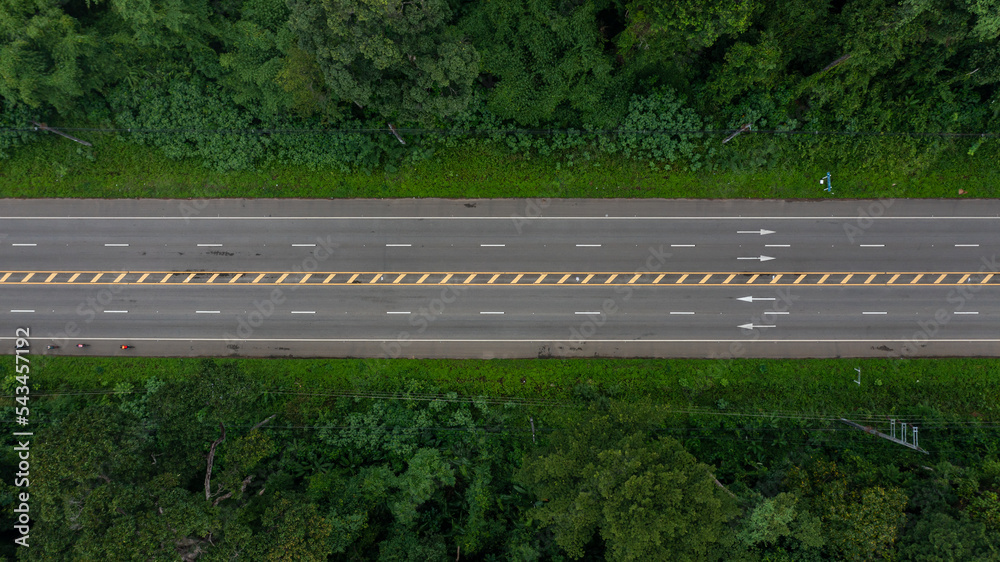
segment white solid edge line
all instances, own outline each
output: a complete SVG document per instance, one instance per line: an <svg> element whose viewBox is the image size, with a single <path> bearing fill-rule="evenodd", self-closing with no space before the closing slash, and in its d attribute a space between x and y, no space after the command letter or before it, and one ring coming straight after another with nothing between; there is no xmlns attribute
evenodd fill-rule
<svg viewBox="0 0 1000 562"><path fill-rule="evenodd" d="M971 315L977 315L980 313L977 311L955 311L954 314Z"/></svg>
<svg viewBox="0 0 1000 562"><path fill-rule="evenodd" d="M33 313L36 311L33 309L11 309L10 312L13 313Z"/></svg>
<svg viewBox="0 0 1000 562"><path fill-rule="evenodd" d="M315 342L319 343L356 342L400 342L404 341L430 343L535 343L539 342L580 343L575 339L425 339L409 338L405 339L391 338L323 338L296 339L292 338L248 338L235 340L245 342ZM876 339L779 339L745 338L735 339L713 338L709 339L595 339L586 341L593 343L711 343L730 342L797 343L870 343L877 342L912 343L912 338ZM132 341L147 341L151 342L166 341L193 342L231 342L232 338L181 338L159 337L141 338L131 337ZM931 343L1000 343L1000 339L930 339ZM97 341L117 341L121 336L110 338L88 338ZM18 339L11 336L0 336L0 341Z"/></svg>
<svg viewBox="0 0 1000 562"><path fill-rule="evenodd" d="M105 310L104 313L126 313L129 311L125 310Z"/></svg>
<svg viewBox="0 0 1000 562"><path fill-rule="evenodd" d="M887 312L883 311L864 311L866 312L862 312L862 314L867 315L887 315Z"/></svg>
<svg viewBox="0 0 1000 562"><path fill-rule="evenodd" d="M315 311L290 311L291 314L315 314Z"/></svg>
<svg viewBox="0 0 1000 562"><path fill-rule="evenodd" d="M107 247L127 247L130 245L126 243L105 243L104 246Z"/></svg>
<svg viewBox="0 0 1000 562"><path fill-rule="evenodd" d="M267 216L228 216L224 217L196 216L179 216L175 217L163 216L13 216L0 216L0 220L365 220L496 220L511 221L511 216L466 217L444 216L285 216L281 217ZM828 216L640 216L519 216L516 220L739 220L743 221L760 220L828 220L832 221L855 220L993 220L1000 220L1000 216L906 216L876 217L868 215L862 216L842 216L832 215Z"/></svg>
<svg viewBox="0 0 1000 562"><path fill-rule="evenodd" d="M886 245L882 244L861 244L858 246L863 247L883 247Z"/></svg>
<svg viewBox="0 0 1000 562"><path fill-rule="evenodd" d="M410 312L408 311L387 311L386 314L410 314Z"/></svg>
<svg viewBox="0 0 1000 562"><path fill-rule="evenodd" d="M671 310L670 315L693 315L696 313L694 312L690 312L680 311L678 312L672 311Z"/></svg>
<svg viewBox="0 0 1000 562"><path fill-rule="evenodd" d="M292 247L314 247L317 245L313 243L314 244L291 244Z"/></svg>
<svg viewBox="0 0 1000 562"><path fill-rule="evenodd" d="M574 314L581 315L599 315L602 313L599 311L578 311Z"/></svg>
<svg viewBox="0 0 1000 562"><path fill-rule="evenodd" d="M979 247L979 244L955 244L955 247Z"/></svg>
<svg viewBox="0 0 1000 562"><path fill-rule="evenodd" d="M410 244L386 244L387 247L409 247L412 245Z"/></svg>
<svg viewBox="0 0 1000 562"><path fill-rule="evenodd" d="M37 244L33 243L12 243L12 246L19 246L30 247L37 246Z"/></svg>
<svg viewBox="0 0 1000 562"><path fill-rule="evenodd" d="M196 310L196 313L201 314L219 314L220 312L221 311Z"/></svg>
<svg viewBox="0 0 1000 562"><path fill-rule="evenodd" d="M505 313L502 311L481 311L480 314L483 315L491 315L489 314L498 315L502 315Z"/></svg>

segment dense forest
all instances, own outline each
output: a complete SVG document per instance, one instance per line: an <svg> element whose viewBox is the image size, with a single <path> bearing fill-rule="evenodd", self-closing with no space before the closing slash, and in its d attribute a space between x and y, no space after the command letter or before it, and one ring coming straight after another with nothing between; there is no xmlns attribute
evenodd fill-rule
<svg viewBox="0 0 1000 562"><path fill-rule="evenodd" d="M519 396L461 395L417 378L445 374L466 378L490 371L507 380L537 379L547 367L591 377L577 362L396 362L387 370L374 360L310 361L315 381L347 375L352 386L325 390L294 377L277 387L243 361L187 360L192 372L178 380L163 360L142 360L127 368L161 375L91 387L74 386L62 372L114 378L99 360L42 361L34 366L30 487L13 488L17 459L12 443L0 458L3 539L0 554L14 558L12 508L15 491L29 490L32 519L29 548L17 548L17 560L283 560L486 561L645 560L794 561L835 560L990 561L1000 559L1000 465L996 435L996 363L950 363L962 369L962 384L938 382L911 396L953 391L938 410L921 399L896 414L921 426L930 455L855 430L830 417L804 412L758 412L714 398L732 386L731 400L745 402L746 389L758 388L763 400L788 384L767 385L766 362L693 362L681 375L678 401L665 389L651 393L628 390L628 376L648 376L633 363L603 362L610 385L581 380L556 399L533 385ZM932 367L894 363L863 402L878 408L883 387L907 395L904 371ZM18 383L11 368L3 381L3 395L14 396ZM849 415L866 423L881 424L860 408ZM12 399L1 408L6 419L14 419ZM651 370L669 369L667 362L650 362ZM811 364L795 368L810 380ZM270 361L279 372L292 364Z"/></svg>
<svg viewBox="0 0 1000 562"><path fill-rule="evenodd" d="M0 3L0 155L34 138L32 119L72 127L116 129L124 140L157 146L172 158L197 157L217 170L248 169L271 161L348 170L430 158L436 148L470 142L495 142L516 151L542 154L577 147L651 161L653 166L720 167L769 165L779 156L843 158L863 167L891 153L922 166L952 149L973 153L985 142L994 142L1000 119L1000 4L995 0L683 0L655 3L633 0L10 0ZM749 123L739 155L723 149L723 137Z"/></svg>

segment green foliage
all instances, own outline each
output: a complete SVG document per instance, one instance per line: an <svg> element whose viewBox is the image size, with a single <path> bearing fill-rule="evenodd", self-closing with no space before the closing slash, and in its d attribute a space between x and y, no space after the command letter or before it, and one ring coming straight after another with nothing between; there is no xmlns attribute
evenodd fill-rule
<svg viewBox="0 0 1000 562"><path fill-rule="evenodd" d="M904 536L899 547L899 560L918 562L984 562L1000 558L1000 544L995 533L988 532L985 525L963 516L957 519L945 513L937 512L919 520L915 524Z"/></svg>
<svg viewBox="0 0 1000 562"><path fill-rule="evenodd" d="M624 155L649 161L651 167L655 168L661 165L668 170L679 161L684 160L692 170L700 167L700 154L696 153L697 145L692 139L701 138L702 134L687 132L702 130L704 125L701 119L692 109L685 107L686 99L678 96L674 90L664 87L645 96L634 95L630 103L627 114L621 124L622 132L618 141Z"/></svg>
<svg viewBox="0 0 1000 562"><path fill-rule="evenodd" d="M363 108L391 122L430 124L463 110L467 106L473 80L478 73L479 55L474 47L461 39L450 25L451 10L445 0L431 0L415 3L398 0L324 0L320 3L292 0L288 3L291 13L289 25L299 39L299 48L314 56L332 96Z"/></svg>
<svg viewBox="0 0 1000 562"><path fill-rule="evenodd" d="M0 159L7 159L11 157L11 149L30 143L38 138L37 134L26 129L33 126L30 122L37 118L25 105L15 103L5 98L0 98ZM6 129L23 129L21 130L4 130Z"/></svg>

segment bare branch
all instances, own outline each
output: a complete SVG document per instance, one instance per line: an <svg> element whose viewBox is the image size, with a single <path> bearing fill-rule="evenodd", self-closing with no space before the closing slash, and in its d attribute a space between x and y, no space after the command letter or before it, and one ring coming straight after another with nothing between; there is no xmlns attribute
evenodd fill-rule
<svg viewBox="0 0 1000 562"><path fill-rule="evenodd" d="M820 71L824 72L833 68L841 64L851 58L852 54L846 54L833 62Z"/></svg>
<svg viewBox="0 0 1000 562"><path fill-rule="evenodd" d="M250 431L251 432L261 427L274 418L277 415L271 415L251 428Z"/></svg>
<svg viewBox="0 0 1000 562"><path fill-rule="evenodd" d="M40 123L36 121L31 121L36 127L42 130L51 132L69 139L87 146L93 146L89 142L78 139L60 131L53 129L49 127L44 123Z"/></svg>
<svg viewBox="0 0 1000 562"><path fill-rule="evenodd" d="M224 441L225 437L225 430L224 425L220 422L220 428L221 434L220 438L213 442L210 448L207 461L207 468L205 480L205 496L207 502L211 497L211 477L216 447Z"/></svg>

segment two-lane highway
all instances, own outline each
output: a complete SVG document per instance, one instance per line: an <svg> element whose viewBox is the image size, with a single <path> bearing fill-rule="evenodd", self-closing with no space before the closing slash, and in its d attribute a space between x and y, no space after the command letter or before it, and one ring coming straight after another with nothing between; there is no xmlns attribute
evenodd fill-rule
<svg viewBox="0 0 1000 562"><path fill-rule="evenodd" d="M12 340L14 327L30 326L34 337L60 345L56 353L75 353L74 342L90 343L88 352L162 355L531 357L536 356L870 356L997 355L1000 338L1000 203L992 201L839 201L831 202L614 200L396 201L6 201L0 202L0 314ZM120 343L135 345L133 350L119 351Z"/></svg>

